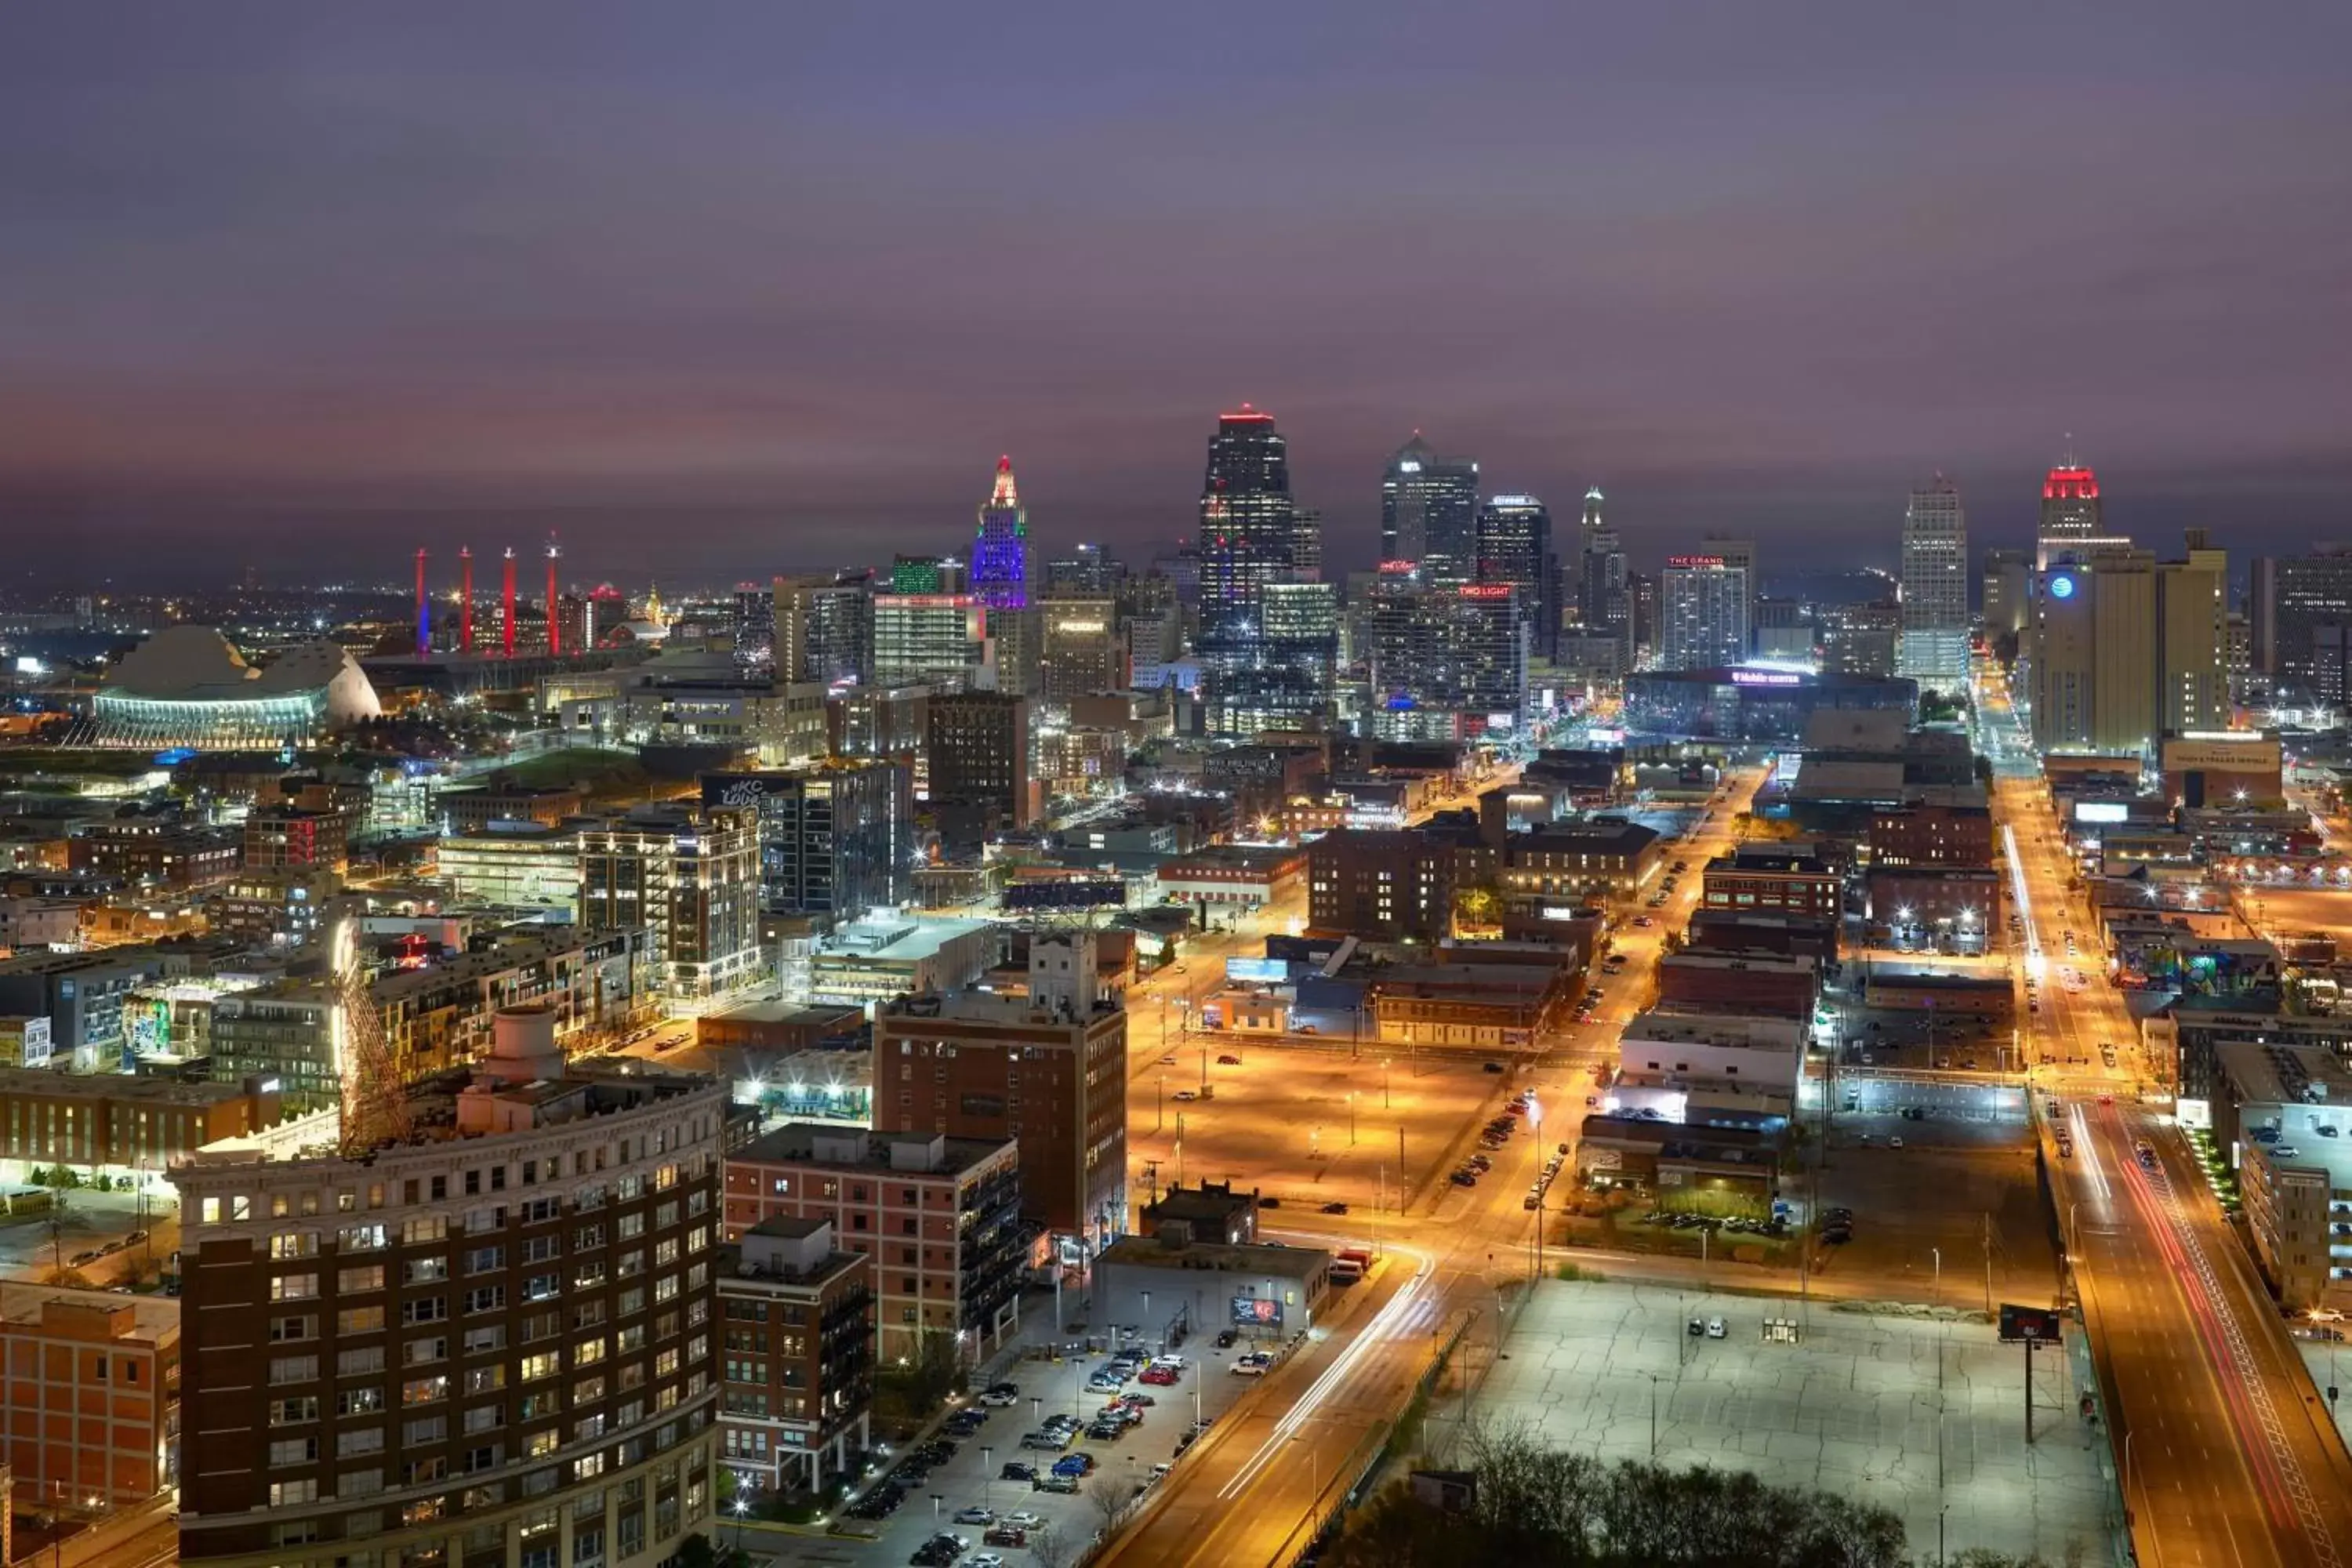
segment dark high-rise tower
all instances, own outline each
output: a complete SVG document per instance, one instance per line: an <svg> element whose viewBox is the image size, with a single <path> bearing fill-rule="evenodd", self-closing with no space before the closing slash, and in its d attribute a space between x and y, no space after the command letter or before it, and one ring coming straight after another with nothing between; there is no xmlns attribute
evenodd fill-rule
<svg viewBox="0 0 2352 1568"><path fill-rule="evenodd" d="M1256 632L1265 584L1287 575L1293 564L1295 520L1287 468L1286 439L1276 427L1273 416L1244 403L1239 410L1221 415L1217 430L1211 440L1202 498L1197 551L1202 562L1200 599L1202 630L1247 637Z"/></svg>
<svg viewBox="0 0 2352 1568"><path fill-rule="evenodd" d="M1479 471L1474 458L1435 456L1418 431L1391 457L1382 482L1382 560L1411 561L1422 566L1425 583L1456 584L1475 580Z"/></svg>
<svg viewBox="0 0 2352 1568"><path fill-rule="evenodd" d="M1494 496L1479 510L1476 530L1476 580L1483 584L1506 584L1514 587L1522 621L1531 628L1530 647L1538 656L1549 659L1557 648L1560 616L1558 597L1559 570L1552 541L1551 519L1542 502L1531 495Z"/></svg>
<svg viewBox="0 0 2352 1568"><path fill-rule="evenodd" d="M969 577L971 590L991 609L1019 609L1028 603L1029 548L1024 508L1020 501L1010 457L1001 456L991 496L978 510L978 526L971 559Z"/></svg>

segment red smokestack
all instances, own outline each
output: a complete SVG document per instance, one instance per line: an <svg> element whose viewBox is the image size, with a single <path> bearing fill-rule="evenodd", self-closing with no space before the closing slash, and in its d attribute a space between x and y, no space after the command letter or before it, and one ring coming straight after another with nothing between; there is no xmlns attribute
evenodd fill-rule
<svg viewBox="0 0 2352 1568"><path fill-rule="evenodd" d="M428 657L430 637L430 616L425 580L427 552L420 546L415 556L416 622L417 626L416 653L420 659Z"/></svg>
<svg viewBox="0 0 2352 1568"><path fill-rule="evenodd" d="M547 552L547 572L546 611L551 655L560 656L562 649L558 608L557 567L559 549L551 533Z"/></svg>
<svg viewBox="0 0 2352 1568"><path fill-rule="evenodd" d="M504 552L503 612L502 636L504 658L514 658L516 633L516 589L514 552L509 546Z"/></svg>
<svg viewBox="0 0 2352 1568"><path fill-rule="evenodd" d="M469 655L475 653L474 599L470 546L463 546L460 551L461 574L461 646L465 654Z"/></svg>

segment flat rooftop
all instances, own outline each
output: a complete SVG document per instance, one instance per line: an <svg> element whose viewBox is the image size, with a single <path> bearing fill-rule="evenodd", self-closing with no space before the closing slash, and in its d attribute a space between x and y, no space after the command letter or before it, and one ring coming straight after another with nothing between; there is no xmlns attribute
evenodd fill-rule
<svg viewBox="0 0 2352 1568"><path fill-rule="evenodd" d="M919 917L873 923L859 921L839 929L819 950L819 958L858 957L879 961L915 961L935 954L943 945L955 939L988 930L994 922L980 919L944 917Z"/></svg>
<svg viewBox="0 0 2352 1568"><path fill-rule="evenodd" d="M246 1091L237 1084L184 1081L173 1079L111 1074L84 1074L56 1071L45 1068L0 1068L0 1098L39 1096L90 1100L113 1100L172 1106L208 1106L243 1098Z"/></svg>
<svg viewBox="0 0 2352 1568"><path fill-rule="evenodd" d="M2352 1121L2352 1072L2332 1050L2323 1046L2295 1043L2262 1043L2242 1040L2220 1044L2215 1057L2244 1103L2255 1104L2301 1104L2340 1107Z"/></svg>
<svg viewBox="0 0 2352 1568"><path fill-rule="evenodd" d="M976 1168L1003 1152L1011 1141L949 1137L914 1132L883 1133L824 1123L790 1122L772 1130L727 1156L730 1163L791 1163L848 1171L882 1172L908 1176L959 1176ZM893 1149L921 1150L936 1142L943 1146L943 1162L935 1167L925 1163L897 1164ZM829 1152L852 1144L862 1152L860 1157L851 1160L818 1159L820 1139Z"/></svg>
<svg viewBox="0 0 2352 1568"><path fill-rule="evenodd" d="M1097 1264L1118 1264L1131 1267L1209 1268L1234 1273L1259 1273L1305 1279L1329 1264L1333 1254L1319 1248L1267 1244L1232 1244L1200 1240L1181 1247L1164 1247L1155 1237L1121 1237L1097 1255Z"/></svg>

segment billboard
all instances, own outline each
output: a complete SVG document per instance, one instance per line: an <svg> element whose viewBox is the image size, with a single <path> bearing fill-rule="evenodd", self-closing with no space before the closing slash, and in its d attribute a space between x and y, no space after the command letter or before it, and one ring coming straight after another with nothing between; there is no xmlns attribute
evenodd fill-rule
<svg viewBox="0 0 2352 1568"><path fill-rule="evenodd" d="M1261 1328L1280 1329L1283 1323L1282 1305L1279 1300L1252 1296L1237 1296L1231 1299L1231 1323L1237 1328Z"/></svg>
<svg viewBox="0 0 2352 1568"><path fill-rule="evenodd" d="M2003 1303L1999 1310L1999 1337L2002 1342L2055 1345L2061 1342L2062 1316L2052 1309L2027 1307Z"/></svg>
<svg viewBox="0 0 2352 1568"><path fill-rule="evenodd" d="M1124 907L1127 901L1127 886L1123 880L1080 880L1058 879L1015 883L1003 889L1000 906L1006 910L1079 910L1103 906Z"/></svg>
<svg viewBox="0 0 2352 1568"><path fill-rule="evenodd" d="M1288 979L1288 964L1286 960L1233 956L1226 959L1226 976L1229 981L1270 984L1281 984Z"/></svg>
<svg viewBox="0 0 2352 1568"><path fill-rule="evenodd" d="M2129 808L2126 804L2117 802L2077 801L2074 807L2074 819L2079 823L2124 824L2129 819Z"/></svg>

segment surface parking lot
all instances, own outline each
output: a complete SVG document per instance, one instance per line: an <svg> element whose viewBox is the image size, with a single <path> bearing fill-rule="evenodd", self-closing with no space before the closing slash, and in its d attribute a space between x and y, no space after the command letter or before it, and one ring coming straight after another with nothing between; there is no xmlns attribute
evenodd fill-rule
<svg viewBox="0 0 2352 1568"><path fill-rule="evenodd" d="M1022 1437L1056 1412L1087 1420L1116 1396L1087 1388L1087 1379L1109 1360L1108 1353L1013 1362L973 1386L1002 1379L1020 1386L1012 1406L993 1410L976 1436L953 1440L956 1453L908 1489L904 1502L884 1521L847 1521L851 1528L877 1532L875 1540L797 1534L750 1526L740 1531L742 1545L783 1568L811 1568L845 1563L903 1564L926 1540L942 1530L970 1538L973 1551L1002 1550L1012 1562L1025 1558L1025 1550L983 1547L984 1524L955 1524L953 1514L971 1505L989 1508L1001 1516L1018 1510L1034 1512L1072 1549L1104 1529L1108 1501L1124 1501L1150 1481L1154 1465L1176 1460L1176 1446L1199 1413L1213 1422L1263 1382L1230 1373L1230 1363L1254 1347L1249 1341L1220 1352L1209 1334L1190 1337L1180 1352L1189 1363L1176 1385L1151 1386L1129 1380L1125 1389L1154 1398L1142 1421L1115 1443L1082 1436L1063 1453L1022 1450ZM1070 1494L1036 1490L1029 1481L1003 1479L999 1472L1009 1460L1031 1464L1043 1475L1060 1457L1081 1452L1092 1454L1097 1468ZM892 1455L892 1469L904 1462L905 1455Z"/></svg>
<svg viewBox="0 0 2352 1568"><path fill-rule="evenodd" d="M1527 1305L1477 1403L1481 1416L1505 1429L1522 1423L1544 1444L1611 1459L1747 1469L1769 1484L1822 1489L1893 1509L1904 1521L1913 1555L1930 1557L1943 1514L1951 1552L1975 1546L2064 1563L2073 1542L2095 1561L2109 1523L2102 1436L2078 1416L2069 1357L2047 1349L2033 1357L2035 1444L2025 1444L2025 1352L1999 1343L1992 1326L1811 1309L1796 1344L1766 1342L1765 1320L1797 1320L1796 1300L1685 1293L1667 1287L1545 1281ZM1689 1336L1691 1317L1723 1319L1724 1339Z"/></svg>

